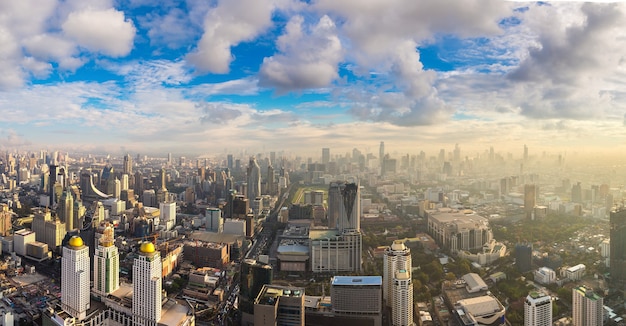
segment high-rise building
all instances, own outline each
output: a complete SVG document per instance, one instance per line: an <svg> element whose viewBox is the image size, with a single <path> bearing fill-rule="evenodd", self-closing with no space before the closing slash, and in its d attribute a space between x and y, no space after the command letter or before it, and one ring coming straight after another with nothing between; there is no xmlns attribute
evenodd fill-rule
<svg viewBox="0 0 626 326"><path fill-rule="evenodd" d="M10 210L8 205L3 203L0 203L0 236L5 236L9 235L9 234L12 229L12 213Z"/></svg>
<svg viewBox="0 0 626 326"><path fill-rule="evenodd" d="M267 173L267 183L266 181L267 187L267 194L271 195L275 195L277 191L277 187L275 175L273 166L271 164L268 166Z"/></svg>
<svg viewBox="0 0 626 326"><path fill-rule="evenodd" d="M524 161L527 161L528 159L528 149L527 145L524 145L523 158Z"/></svg>
<svg viewBox="0 0 626 326"><path fill-rule="evenodd" d="M584 286L580 286L572 289L572 313L573 325L578 326L603 326L603 298L590 289Z"/></svg>
<svg viewBox="0 0 626 326"><path fill-rule="evenodd" d="M69 232L75 228L73 221L74 221L74 215L73 208L74 210L73 198L72 194L69 188L68 188L63 191L61 196L57 210L57 215L66 226L66 230Z"/></svg>
<svg viewBox="0 0 626 326"><path fill-rule="evenodd" d="M524 187L524 209L526 216L527 219L531 219L533 218L533 214L534 208L536 205L537 189L536 185L532 184L526 184Z"/></svg>
<svg viewBox="0 0 626 326"><path fill-rule="evenodd" d="M128 175L132 175L132 171L133 161L131 156L129 155L131 154L127 154L124 156L123 165L123 173Z"/></svg>
<svg viewBox="0 0 626 326"><path fill-rule="evenodd" d="M69 241L67 246L63 247L63 255L61 261L61 303L62 309L75 318L82 320L86 317L86 313L90 306L90 264L89 251L88 247L84 245L83 240L77 236L73 236Z"/></svg>
<svg viewBox="0 0 626 326"><path fill-rule="evenodd" d="M327 165L330 161L330 148L322 148L322 158L321 163L325 165Z"/></svg>
<svg viewBox="0 0 626 326"><path fill-rule="evenodd" d="M609 252L610 258L610 274L612 285L623 290L626 285L626 209L623 208L610 212L610 248Z"/></svg>
<svg viewBox="0 0 626 326"><path fill-rule="evenodd" d="M571 202L576 203L582 203L582 187L580 182L577 182L576 184L572 186L571 195Z"/></svg>
<svg viewBox="0 0 626 326"><path fill-rule="evenodd" d="M260 167L257 162L255 157L251 157L249 163L247 170L247 185L246 196L251 203L256 197L261 196L261 173Z"/></svg>
<svg viewBox="0 0 626 326"><path fill-rule="evenodd" d="M524 308L524 326L548 326L552 325L552 305L551 296L543 292L533 291L526 297Z"/></svg>
<svg viewBox="0 0 626 326"><path fill-rule="evenodd" d="M360 230L360 188L359 183L335 182L331 182L329 188L329 211L328 215L329 223L329 227L336 228L341 232L345 229L351 229Z"/></svg>
<svg viewBox="0 0 626 326"><path fill-rule="evenodd" d="M331 280L331 297L332 309L336 316L353 316L366 317L378 321L373 323L375 325L381 325L382 303L381 290L382 280L380 276L334 276Z"/></svg>
<svg viewBox="0 0 626 326"><path fill-rule="evenodd" d="M255 300L254 305L254 326L261 326L285 325L296 326L305 326L305 314L304 303L305 293L304 288L279 286L269 285L265 285Z"/></svg>
<svg viewBox="0 0 626 326"><path fill-rule="evenodd" d="M160 186L156 193L156 200L157 204L163 203L168 201L169 193L166 187L166 173L165 169L162 168L159 173L159 178Z"/></svg>
<svg viewBox="0 0 626 326"><path fill-rule="evenodd" d="M223 223L224 221L222 217L222 211L218 208L207 208L205 212L205 229L208 231L220 233L223 231Z"/></svg>
<svg viewBox="0 0 626 326"><path fill-rule="evenodd" d="M104 297L115 291L119 288L119 256L118 249L114 244L114 229L109 225L104 228L103 236L100 239L94 255L93 288L94 292Z"/></svg>
<svg viewBox="0 0 626 326"><path fill-rule="evenodd" d="M234 163L233 156L232 154L228 154L227 157L227 166L229 170L233 170L234 168Z"/></svg>
<svg viewBox="0 0 626 326"><path fill-rule="evenodd" d="M385 252L383 266L383 298L387 306L391 306L392 302L393 294L392 290L393 288L396 271L403 270L411 271L412 263L410 249L406 247L402 240L396 240L387 248Z"/></svg>
<svg viewBox="0 0 626 326"><path fill-rule="evenodd" d="M151 242L144 242L140 245L139 254L135 259L133 266L133 288L132 309L136 325L156 325L161 316L162 302L162 267L160 254Z"/></svg>
<svg viewBox="0 0 626 326"><path fill-rule="evenodd" d="M244 259L241 265L239 300L239 308L242 312L250 315L254 313L254 301L265 285L269 285L272 283L273 275L273 271L272 266L253 259Z"/></svg>
<svg viewBox="0 0 626 326"><path fill-rule="evenodd" d="M407 270L397 270L394 279L392 294L392 302L391 306L392 310L392 325L397 326L410 326L414 325L413 318L413 286L410 272Z"/></svg>
<svg viewBox="0 0 626 326"><path fill-rule="evenodd" d="M515 247L515 256L516 264L518 271L524 273L530 271L532 268L532 246L529 244L517 244Z"/></svg>
<svg viewBox="0 0 626 326"><path fill-rule="evenodd" d="M169 202L165 203L159 203L160 224L165 226L166 230L171 230L175 226L176 222L176 202Z"/></svg>

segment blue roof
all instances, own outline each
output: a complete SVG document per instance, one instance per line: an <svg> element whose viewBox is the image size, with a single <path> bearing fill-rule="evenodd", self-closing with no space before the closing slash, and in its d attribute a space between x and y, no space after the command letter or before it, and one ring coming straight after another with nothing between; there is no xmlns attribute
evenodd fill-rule
<svg viewBox="0 0 626 326"><path fill-rule="evenodd" d="M349 285L353 286L358 285L370 285L368 286L377 285L382 285L382 276L334 276L332 279L332 285Z"/></svg>

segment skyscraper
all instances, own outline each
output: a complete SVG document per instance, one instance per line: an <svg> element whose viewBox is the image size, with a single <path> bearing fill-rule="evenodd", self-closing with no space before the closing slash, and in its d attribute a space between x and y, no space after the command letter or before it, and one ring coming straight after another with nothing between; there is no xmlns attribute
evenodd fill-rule
<svg viewBox="0 0 626 326"><path fill-rule="evenodd" d="M552 325L552 307L551 296L543 292L533 291L526 297L524 308L524 326L548 326Z"/></svg>
<svg viewBox="0 0 626 326"><path fill-rule="evenodd" d="M268 165L267 174L267 194L272 195L276 194L277 185L276 185L274 169L272 165L270 165L272 164Z"/></svg>
<svg viewBox="0 0 626 326"><path fill-rule="evenodd" d="M105 227L103 235L95 252L94 259L94 264L93 287L95 292L104 297L115 291L119 288L119 255L117 247L114 244L114 229L109 225Z"/></svg>
<svg viewBox="0 0 626 326"><path fill-rule="evenodd" d="M59 203L57 210L57 214L61 221L65 223L66 229L68 232L74 229L74 215L73 211L74 207L73 198L72 194L69 188L66 188L63 192L60 198Z"/></svg>
<svg viewBox="0 0 626 326"><path fill-rule="evenodd" d="M88 247L84 245L83 240L77 236L73 236L69 241L67 246L63 247L63 255L61 261L61 303L62 309L75 318L82 320L86 317L86 313L90 306L90 293L89 289L90 283L90 264L89 251Z"/></svg>
<svg viewBox="0 0 626 326"><path fill-rule="evenodd" d="M330 148L322 148L322 158L321 163L327 165L330 161Z"/></svg>
<svg viewBox="0 0 626 326"><path fill-rule="evenodd" d="M397 270L394 278L391 309L392 307L392 325L397 326L409 326L414 325L413 318L413 286L410 273L408 270Z"/></svg>
<svg viewBox="0 0 626 326"><path fill-rule="evenodd" d="M261 196L261 176L260 167L257 162L255 157L251 157L249 163L247 170L247 192L246 194L249 202L252 202L256 197Z"/></svg>
<svg viewBox="0 0 626 326"><path fill-rule="evenodd" d="M572 289L572 313L573 325L578 326L603 326L603 298L585 286L580 286Z"/></svg>
<svg viewBox="0 0 626 326"><path fill-rule="evenodd" d="M380 142L379 153L379 159L380 171L380 175L383 175L384 173L384 159L385 155L384 142L382 141Z"/></svg>
<svg viewBox="0 0 626 326"><path fill-rule="evenodd" d="M396 274L396 271L402 270L406 270L410 272L412 264L410 249L406 247L402 240L395 240L385 251L383 267L383 298L387 306L391 306L392 304L394 278Z"/></svg>
<svg viewBox="0 0 626 326"><path fill-rule="evenodd" d="M331 182L329 186L329 209L328 213L329 227L339 229L340 232L346 229L353 229L360 230L360 194L359 183L335 182Z"/></svg>
<svg viewBox="0 0 626 326"><path fill-rule="evenodd" d="M522 273L529 272L532 268L532 246L529 244L517 244L515 247L515 257L517 269Z"/></svg>
<svg viewBox="0 0 626 326"><path fill-rule="evenodd" d="M626 209L623 208L610 212L610 268L611 282L614 287L618 287L620 290L624 290L624 286L626 285Z"/></svg>
<svg viewBox="0 0 626 326"><path fill-rule="evenodd" d="M525 145L524 145L523 160L526 161L528 160L528 147Z"/></svg>
<svg viewBox="0 0 626 326"><path fill-rule="evenodd" d="M128 175L132 175L132 168L133 162L132 157L128 154L127 153L124 157L123 164L123 173L127 174Z"/></svg>
<svg viewBox="0 0 626 326"><path fill-rule="evenodd" d="M162 286L162 267L160 254L151 242L143 242L140 246L139 251L139 255L135 258L133 266L133 290L132 309L136 325L156 325L161 316Z"/></svg>
<svg viewBox="0 0 626 326"><path fill-rule="evenodd" d="M524 208L525 214L527 219L531 219L533 218L533 214L534 208L536 204L536 199L537 189L536 185L532 184L526 184L524 187Z"/></svg>
<svg viewBox="0 0 626 326"><path fill-rule="evenodd" d="M168 199L168 191L166 187L166 172L164 168L162 168L159 173L159 178L160 186L156 193L156 198L157 204L166 202Z"/></svg>

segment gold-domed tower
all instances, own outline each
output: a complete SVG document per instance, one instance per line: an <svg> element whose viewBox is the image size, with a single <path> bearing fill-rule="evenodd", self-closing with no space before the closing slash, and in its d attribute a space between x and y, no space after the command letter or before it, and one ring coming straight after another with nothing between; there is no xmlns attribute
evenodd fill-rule
<svg viewBox="0 0 626 326"><path fill-rule="evenodd" d="M85 246L83 240L78 236L72 236L67 245L63 247L63 254L61 262L61 305L63 310L79 320L83 320L86 316L86 313L90 306L90 295L89 291L90 275L90 265L89 248Z"/></svg>
<svg viewBox="0 0 626 326"><path fill-rule="evenodd" d="M159 320L161 316L162 300L162 267L160 253L156 249L154 244L150 242L142 242L139 247L139 253L134 261L133 268L133 303L132 308L136 324L156 324Z"/></svg>

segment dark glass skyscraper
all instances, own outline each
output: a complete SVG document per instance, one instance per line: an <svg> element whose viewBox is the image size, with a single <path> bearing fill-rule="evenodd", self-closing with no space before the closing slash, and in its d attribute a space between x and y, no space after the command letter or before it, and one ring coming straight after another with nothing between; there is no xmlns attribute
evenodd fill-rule
<svg viewBox="0 0 626 326"><path fill-rule="evenodd" d="M626 208L620 208L610 213L610 270L611 282L616 286L623 290L626 283Z"/></svg>

